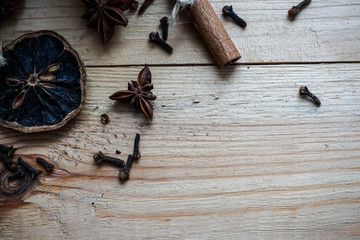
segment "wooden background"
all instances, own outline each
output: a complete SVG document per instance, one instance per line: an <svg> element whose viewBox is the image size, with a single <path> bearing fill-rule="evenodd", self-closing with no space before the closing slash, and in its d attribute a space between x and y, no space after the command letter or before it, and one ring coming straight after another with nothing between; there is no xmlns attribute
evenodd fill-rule
<svg viewBox="0 0 360 240"><path fill-rule="evenodd" d="M45 156L56 164L56 170L52 175L42 174L24 196L12 199L0 198L0 239L109 239L360 239L360 2L355 0L342 0L314 1L291 23L287 18L287 10L298 1L272 0L210 1L242 56L238 64L222 69L217 68L199 36L190 24L185 22L170 28L168 41L174 48L174 53L169 55L157 46L148 42L148 33L159 29L159 18L170 14L172 6L167 0L156 0L142 16L128 11L129 24L127 28L118 27L110 44L102 46L95 30L87 28L84 20L79 18L85 9L81 0L26 0L21 3L16 15L0 23L0 33L6 45L22 34L37 30L50 29L62 34L79 53L87 66L87 100L84 110L63 128L49 133L25 134L0 127L0 143L17 146L17 153L33 163L37 155ZM154 103L154 121L150 122L140 113L107 99L114 91L126 88L128 82L135 79L145 63L149 64L153 75L154 93L159 97ZM117 169L110 166L96 167L91 156L100 150L115 157L116 148L122 151L120 157L125 158L132 150L134 137L138 131L142 136L140 146L142 157L132 168L130 181L120 185ZM229 19L221 16L223 4L232 4L234 8L248 23L247 29L241 29ZM298 96L298 88L306 84L322 101L321 108ZM105 112L109 114L112 123L102 126L99 116Z"/></svg>

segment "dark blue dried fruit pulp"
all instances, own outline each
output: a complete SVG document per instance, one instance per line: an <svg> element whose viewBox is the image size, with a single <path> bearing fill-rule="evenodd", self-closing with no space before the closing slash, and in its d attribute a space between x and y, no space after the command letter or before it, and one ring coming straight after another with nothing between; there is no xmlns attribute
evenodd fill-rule
<svg viewBox="0 0 360 240"><path fill-rule="evenodd" d="M0 70L1 74L0 83L0 124L23 132L36 132L56 129L62 126L80 111L85 100L85 68L79 56L70 46L63 37L51 31L42 31L23 35L5 48L3 54L8 64Z"/></svg>

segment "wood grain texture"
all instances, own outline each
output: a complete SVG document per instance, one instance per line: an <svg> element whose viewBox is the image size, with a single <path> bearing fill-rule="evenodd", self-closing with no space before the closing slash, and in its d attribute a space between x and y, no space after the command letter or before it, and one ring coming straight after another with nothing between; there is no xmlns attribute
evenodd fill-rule
<svg viewBox="0 0 360 240"><path fill-rule="evenodd" d="M86 21L80 18L85 9L81 0L22 0L16 15L0 23L0 33L6 45L22 34L37 30L50 29L62 34L79 53L87 66L87 100L84 110L63 128L52 132L27 135L0 127L0 143L12 145L20 149L16 152L36 168L35 158L40 155L56 165L54 174L41 174L24 196L10 199L0 196L0 239L64 239L337 239L360 239L360 233L360 21L360 4L353 0L314 1L291 22L287 18L287 10L299 1L233 1L209 0L242 56L240 64L221 70L215 67L212 59L196 30L186 22L170 27L169 42L175 49L171 56L148 41L148 33L160 29L159 19L171 12L171 4L166 0L155 1L142 16L128 11L129 24L126 28L118 27L110 44L102 46L95 30L86 27ZM129 80L135 80L144 63L150 64L156 95L154 121L150 122L140 113L123 104L113 102L107 97L115 91L126 88ZM91 156L98 151L125 159L132 152L134 137L137 132L141 133L140 150L143 157L133 165L128 183L120 184L117 169L111 166L96 167ZM224 4L231 4L249 26L244 30L220 14ZM322 105L318 108L308 100L300 97L297 90L304 84L321 99ZM100 118L101 113L108 113L111 119L110 125L102 125ZM121 155L114 154L117 149L122 151ZM0 162L0 173L4 167Z"/></svg>
<svg viewBox="0 0 360 240"><path fill-rule="evenodd" d="M344 0L314 1L291 22L287 18L287 10L299 1L273 0L254 1L249 0L225 2L221 0L211 0L210 2L242 56L239 63L320 62L345 62L360 61L360 4L353 0ZM199 35L193 27L185 22L170 28L168 43L175 48L172 56L147 40L149 33L155 30L160 30L159 20L165 15L170 15L172 5L166 0L155 1L141 17L134 12L128 12L129 24L127 28L117 27L115 35L110 44L102 46L95 29L86 28L86 21L80 18L85 9L82 1L66 0L61 1L53 0L32 0L22 2L15 16L0 23L0 33L3 37L4 46L20 35L31 31L47 29L54 30L63 35L82 56L87 66L122 65L141 65L145 63L160 64L210 64L214 63ZM244 30L239 27L228 18L223 17L221 11L224 4L232 4L234 8L248 23L248 27Z"/></svg>
<svg viewBox="0 0 360 240"><path fill-rule="evenodd" d="M302 64L297 65L242 65L220 70L213 66L152 67L154 92L159 97L155 102L154 120L151 124L143 115L122 104L112 102L107 97L117 90L125 88L128 81L134 80L142 67L88 67L88 89L87 102L83 111L63 128L54 132L26 135L0 127L0 142L18 147L18 154L23 156L32 163L37 155L45 155L57 165L53 175L43 174L22 199L2 200L0 206L0 239L74 239L282 239L358 239L360 235L360 79L360 64ZM112 166L95 167L91 155L100 150L114 156L116 148L122 151L120 157L125 158L131 152L136 131L142 134L140 145L142 157L133 167L129 181L121 185L117 178L118 170ZM319 108L299 96L298 88L304 84L320 98L323 105ZM100 114L105 112L110 115L111 124L101 125Z"/></svg>

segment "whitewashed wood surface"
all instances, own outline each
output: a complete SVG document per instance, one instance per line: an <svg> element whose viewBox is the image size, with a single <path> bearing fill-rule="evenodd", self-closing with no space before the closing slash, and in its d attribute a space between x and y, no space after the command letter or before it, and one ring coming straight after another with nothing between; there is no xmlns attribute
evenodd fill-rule
<svg viewBox="0 0 360 240"><path fill-rule="evenodd" d="M0 33L5 45L22 34L34 30L51 29L63 34L81 55L87 66L87 100L84 110L63 128L49 133L25 134L0 127L0 143L12 145L19 148L18 153L32 164L37 155L45 156L56 164L56 170L52 175L43 174L22 199L8 199L0 197L0 239L341 239L360 239L360 4L356 1L315 1L291 23L286 18L287 9L298 2L279 1L210 1L230 34L243 57L238 64L224 69L217 69L195 30L187 23L171 28L169 42L174 45L174 52L171 56L149 43L147 37L150 31L158 29L158 19L172 11L168 1L155 1L141 17L134 13L129 14L130 25L126 28L119 28L111 44L103 48L94 29L86 29L84 20L78 18L85 9L80 1L28 0L22 2L18 14L0 24ZM144 63L148 63L153 74L154 92L158 97L154 104L154 121L150 122L126 105L112 102L107 97L115 91L126 88L129 80L135 80ZM121 185L117 178L118 170L110 166L96 167L91 156L97 151L124 158L132 151L134 137L137 132L141 133L141 159L133 165L130 181ZM249 22L245 31L220 15L223 4L231 4ZM322 100L321 108L299 96L298 90L301 85L305 85ZM109 125L101 125L100 115L105 112L109 114L111 121ZM114 154L117 149L122 151L121 155Z"/></svg>

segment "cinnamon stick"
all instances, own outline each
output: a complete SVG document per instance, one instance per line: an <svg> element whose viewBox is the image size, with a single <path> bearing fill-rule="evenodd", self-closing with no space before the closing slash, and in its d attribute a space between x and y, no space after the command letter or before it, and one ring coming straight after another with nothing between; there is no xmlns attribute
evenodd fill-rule
<svg viewBox="0 0 360 240"><path fill-rule="evenodd" d="M195 3L187 8L187 11L191 21L200 34L218 66L221 68L234 62L241 58L241 56L235 46L227 32L217 16L214 10L208 0L195 0Z"/></svg>

